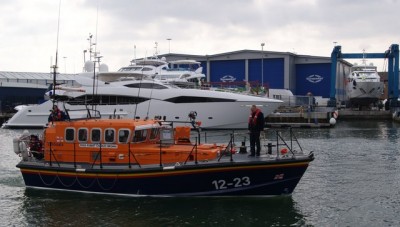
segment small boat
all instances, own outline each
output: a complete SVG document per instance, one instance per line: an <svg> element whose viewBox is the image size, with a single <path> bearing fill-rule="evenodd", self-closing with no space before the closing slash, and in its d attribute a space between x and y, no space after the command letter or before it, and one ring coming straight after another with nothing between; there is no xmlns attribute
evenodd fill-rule
<svg viewBox="0 0 400 227"><path fill-rule="evenodd" d="M191 137L191 128L184 126L174 126L174 122L169 122L160 120L114 119L90 118L86 119L58 121L51 122L44 130L42 135L32 135L26 131L19 137L13 140L14 152L20 156L21 160L17 165L22 174L26 187L67 191L111 194L133 196L262 196L291 194L305 172L309 164L314 158L313 153L305 154L302 149L296 150L289 141L283 142L277 139L276 152L271 152L273 145L268 143L269 153L256 157L249 157L245 154L237 152L234 146L234 136L230 136L230 142L225 144L207 143L201 143L198 136L196 140ZM282 138L280 133L276 133L278 138Z"/></svg>

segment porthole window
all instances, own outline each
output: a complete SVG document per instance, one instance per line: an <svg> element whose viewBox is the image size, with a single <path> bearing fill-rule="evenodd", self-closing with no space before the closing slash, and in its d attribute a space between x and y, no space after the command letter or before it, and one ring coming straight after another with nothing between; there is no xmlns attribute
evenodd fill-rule
<svg viewBox="0 0 400 227"><path fill-rule="evenodd" d="M74 142L75 138L75 129L73 128L67 128L65 132L65 140L68 142Z"/></svg>
<svg viewBox="0 0 400 227"><path fill-rule="evenodd" d="M92 129L91 134L91 141L94 143L100 143L101 137L101 130L99 129Z"/></svg>
<svg viewBox="0 0 400 227"><path fill-rule="evenodd" d="M81 142L87 142L88 138L88 129L84 128L80 128L78 131L78 141Z"/></svg>
<svg viewBox="0 0 400 227"><path fill-rule="evenodd" d="M108 143L113 143L115 140L115 130L113 129L106 129L104 133L105 133L105 142Z"/></svg>

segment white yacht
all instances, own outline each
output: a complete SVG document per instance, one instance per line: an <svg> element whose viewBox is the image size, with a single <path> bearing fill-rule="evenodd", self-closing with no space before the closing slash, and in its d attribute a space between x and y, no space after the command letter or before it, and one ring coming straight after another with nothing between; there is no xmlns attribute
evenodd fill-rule
<svg viewBox="0 0 400 227"><path fill-rule="evenodd" d="M96 81L96 87L91 86L88 77L86 85L78 88L65 88L56 92L59 98L63 98L64 102L58 104L60 109L66 111L71 110L84 109L88 106L95 109L100 113L102 118L153 118L157 116L170 121L190 121L189 114L197 116L196 121L202 122L200 127L210 129L242 129L247 128L248 118L251 105L257 105L266 116L273 112L276 108L282 104L282 101L273 99L223 92L192 89L184 89L164 84L156 80L136 79L135 77L129 78L124 78L119 81L112 82ZM45 127L48 122L49 111L52 109L53 102L49 100L39 105L26 107L17 112L13 117L2 125L6 128L38 128ZM88 112L80 111L69 111L71 118L85 117Z"/></svg>
<svg viewBox="0 0 400 227"><path fill-rule="evenodd" d="M164 83L176 85L180 87L192 88L200 85L201 80L205 79L207 77L202 72L203 68L200 62L193 60L177 60L175 61L169 61L169 68L161 71L155 75L154 79L159 80Z"/></svg>
<svg viewBox="0 0 400 227"><path fill-rule="evenodd" d="M350 68L350 72L347 76L346 81L346 93L351 106L359 105L368 105L377 101L383 93L384 87L384 83L380 81L380 77L377 71L376 66L363 64L365 65L356 65Z"/></svg>
<svg viewBox="0 0 400 227"><path fill-rule="evenodd" d="M168 63L166 62L165 58L160 58L155 57L151 58L145 58L141 60L136 60L131 62L131 65L124 67L120 68L117 72L105 72L106 70L102 72L98 75L98 79L106 82L118 80L121 77L133 77L154 78L155 75L165 72L169 69ZM86 67L84 68L94 68L90 66ZM91 70L87 71L91 73ZM93 64L89 62L88 64Z"/></svg>

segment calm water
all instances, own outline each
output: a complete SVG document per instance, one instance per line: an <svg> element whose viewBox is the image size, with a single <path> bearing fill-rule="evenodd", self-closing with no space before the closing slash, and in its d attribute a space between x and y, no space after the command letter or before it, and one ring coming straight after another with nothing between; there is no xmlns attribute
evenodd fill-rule
<svg viewBox="0 0 400 227"><path fill-rule="evenodd" d="M304 148L314 150L316 158L300 182L292 196L265 198L142 198L99 195L29 189L25 188L19 171L15 166L20 159L12 152L12 139L22 131L14 130L0 130L0 172L0 225L5 226L400 226L400 218L396 216L400 211L400 161L398 124L390 122L368 121L342 122L332 129L297 129L297 134Z"/></svg>

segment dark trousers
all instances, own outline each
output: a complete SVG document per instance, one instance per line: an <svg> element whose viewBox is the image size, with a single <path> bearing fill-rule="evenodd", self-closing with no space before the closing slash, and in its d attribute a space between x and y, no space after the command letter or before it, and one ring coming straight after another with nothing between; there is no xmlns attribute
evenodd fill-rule
<svg viewBox="0 0 400 227"><path fill-rule="evenodd" d="M261 148L260 143L260 131L251 131L250 134L250 149L251 155L256 155L254 154L260 155ZM255 149L256 148L258 149Z"/></svg>

